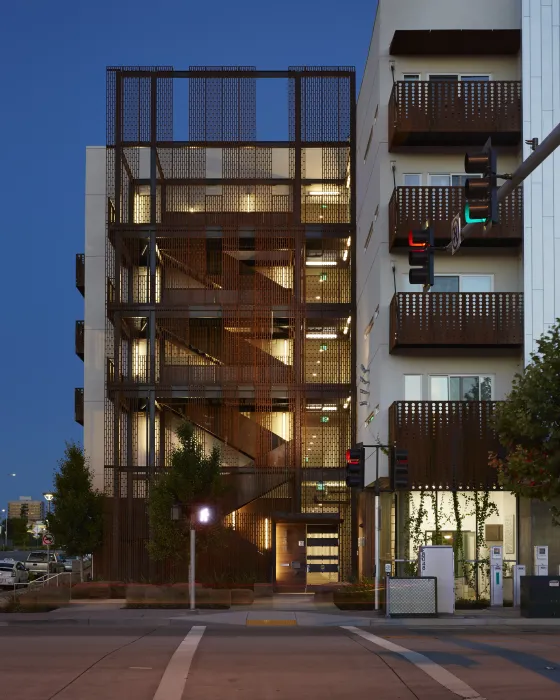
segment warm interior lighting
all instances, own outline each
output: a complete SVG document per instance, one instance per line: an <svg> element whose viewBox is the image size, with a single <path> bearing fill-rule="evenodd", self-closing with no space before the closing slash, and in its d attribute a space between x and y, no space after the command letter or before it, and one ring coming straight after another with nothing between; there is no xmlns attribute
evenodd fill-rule
<svg viewBox="0 0 560 700"><path fill-rule="evenodd" d="M265 549L269 549L270 547L270 540L269 523L269 519L265 517Z"/></svg>
<svg viewBox="0 0 560 700"><path fill-rule="evenodd" d="M306 336L307 339L335 339L337 338L337 334L335 333L307 333Z"/></svg>
<svg viewBox="0 0 560 700"><path fill-rule="evenodd" d="M342 257L343 261L346 261L348 257L348 249L344 249Z"/></svg>
<svg viewBox="0 0 560 700"><path fill-rule="evenodd" d="M336 411L338 406L334 405L311 404L307 406L307 410L329 411Z"/></svg>
<svg viewBox="0 0 560 700"><path fill-rule="evenodd" d="M330 266L335 266L337 265L337 261L333 261L313 260L306 260L306 266L313 266L317 267Z"/></svg>
<svg viewBox="0 0 560 700"><path fill-rule="evenodd" d="M337 191L310 191L308 194L312 196L339 196L339 192Z"/></svg>

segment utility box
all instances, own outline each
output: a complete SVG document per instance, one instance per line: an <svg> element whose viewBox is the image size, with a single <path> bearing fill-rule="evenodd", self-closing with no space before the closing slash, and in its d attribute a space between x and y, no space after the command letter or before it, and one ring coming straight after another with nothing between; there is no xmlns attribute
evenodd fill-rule
<svg viewBox="0 0 560 700"><path fill-rule="evenodd" d="M533 618L560 618L560 576L553 577L545 576L521 576L521 598L520 613L522 617Z"/></svg>
<svg viewBox="0 0 560 700"><path fill-rule="evenodd" d="M419 573L421 577L435 577L437 581L437 610L438 614L453 614L455 610L455 588L454 555L453 547L446 545L437 545L427 546L420 546L419 553Z"/></svg>

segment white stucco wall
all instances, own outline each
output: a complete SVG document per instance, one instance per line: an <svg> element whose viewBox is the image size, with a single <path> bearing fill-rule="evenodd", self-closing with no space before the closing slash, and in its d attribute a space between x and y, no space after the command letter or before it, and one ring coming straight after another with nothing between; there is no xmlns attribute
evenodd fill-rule
<svg viewBox="0 0 560 700"><path fill-rule="evenodd" d="M87 147L86 152L85 255L85 312L84 385L84 448L94 474L94 484L96 488L103 489L104 469L104 407L105 385L105 311L106 281L105 262L106 228L106 149L102 147Z"/></svg>
<svg viewBox="0 0 560 700"><path fill-rule="evenodd" d="M529 361L531 352L536 351L536 340L545 333L560 315L560 152L556 151L524 182L525 248L524 283L525 303L525 362ZM523 140L538 137L540 143L560 120L560 0L523 0L523 35L522 60L523 82ZM530 154L529 148L525 146L525 158Z"/></svg>
<svg viewBox="0 0 560 700"><path fill-rule="evenodd" d="M394 163L396 186L402 186L404 173L421 173L423 185L428 185L428 174L464 172L464 152L453 154L418 153L388 153L388 105L393 82L391 67L393 62L395 80L402 79L403 73L419 73L426 80L429 73L487 73L495 80L515 80L521 77L520 58L515 56L441 57L423 56L411 57L389 56L389 47L396 29L508 29L521 27L521 0L474 0L468 3L456 0L380 0L357 109L357 320L356 329L358 378L361 364L370 371L362 376L371 382L366 386L358 380L358 389L370 390L370 395L359 394L357 410L358 441L369 443L388 438L388 407L395 401L404 399L404 374L423 374L426 379L431 374L492 374L494 378L494 399L503 398L510 388L513 375L522 368L522 354L505 355L482 351L475 356L455 350L404 356L389 355L389 306L394 293L393 264L395 268L397 291L402 291L401 281L409 269L406 250L390 254L388 248L388 206L394 187L392 163ZM483 250L465 249L455 256L439 253L435 259L436 274L493 274L495 292L523 291L523 270L520 250L488 249ZM511 171L519 164L521 153L500 154L500 167ZM366 482L373 481L374 459L366 461ZM365 420L378 406L378 414L366 428ZM365 337L365 330L373 317L375 321L372 331ZM373 233L366 248L366 241L373 221ZM365 159L370 132L373 136ZM385 462L380 475L386 475Z"/></svg>

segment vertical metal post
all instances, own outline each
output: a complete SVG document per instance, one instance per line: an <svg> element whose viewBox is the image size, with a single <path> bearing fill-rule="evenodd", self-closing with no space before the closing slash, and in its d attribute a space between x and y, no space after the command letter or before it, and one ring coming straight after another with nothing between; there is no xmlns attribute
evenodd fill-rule
<svg viewBox="0 0 560 700"><path fill-rule="evenodd" d="M376 447L376 469L375 492L375 505L374 509L375 529L375 611L379 610L379 596L380 574L380 558L379 554L380 540L380 502L379 485L378 481L379 477L379 447Z"/></svg>
<svg viewBox="0 0 560 700"><path fill-rule="evenodd" d="M189 593L190 609L195 611L195 563L196 541L196 531L195 531L193 518L191 515L190 528L190 551L189 574Z"/></svg>
<svg viewBox="0 0 560 700"><path fill-rule="evenodd" d="M303 295L302 278L305 263L302 259L302 248L305 244L305 236L301 222L301 163L302 159L301 144L301 77L297 74L294 78L294 115L295 137L293 201L294 232L295 242L294 269L294 295L295 299L294 330L294 353L293 357L295 385L294 418L294 463L295 469L293 510L300 513L302 504L302 477L303 459L302 438L304 407L304 402L301 386L303 381L302 368L304 321L302 311Z"/></svg>

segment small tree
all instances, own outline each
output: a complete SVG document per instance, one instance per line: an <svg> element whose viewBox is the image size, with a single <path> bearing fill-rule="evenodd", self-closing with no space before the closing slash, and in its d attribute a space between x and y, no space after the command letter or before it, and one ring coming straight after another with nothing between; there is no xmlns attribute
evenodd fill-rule
<svg viewBox="0 0 560 700"><path fill-rule="evenodd" d="M548 502L560 496L560 319L555 325L537 341L538 352L531 355L531 360L523 374L516 375L512 389L505 402L496 409L495 426L501 442L506 451L506 455L490 454L490 463L498 469L500 483L515 495ZM551 504L551 512L554 524L560 525L560 510Z"/></svg>
<svg viewBox="0 0 560 700"><path fill-rule="evenodd" d="M54 474L53 512L48 515L47 521L49 530L55 537L55 541L64 545L65 550L69 555L80 557L80 576L83 581L83 559L85 555L93 553L102 544L103 516L103 495L93 488L92 474L82 448L74 443L67 443L64 456L59 463L59 470Z"/></svg>
<svg viewBox="0 0 560 700"><path fill-rule="evenodd" d="M189 520L197 503L217 507L219 496L224 492L220 475L221 457L218 449L214 448L209 456L205 455L203 447L195 435L193 427L189 422L183 422L177 430L178 445L171 455L171 466L159 474L151 489L149 503L149 518L151 533L151 539L148 545L149 554L155 560L170 560L175 568L188 557ZM175 504L180 504L182 510L181 519L172 520L172 509ZM207 541L215 532L217 527L205 526L204 530Z"/></svg>

